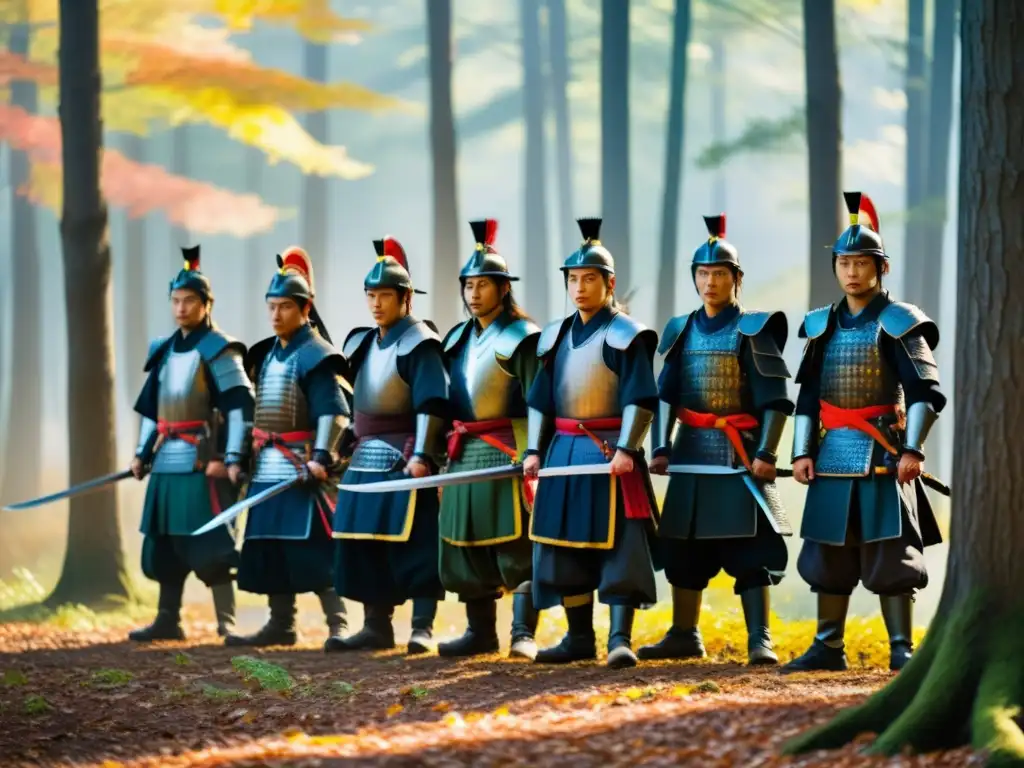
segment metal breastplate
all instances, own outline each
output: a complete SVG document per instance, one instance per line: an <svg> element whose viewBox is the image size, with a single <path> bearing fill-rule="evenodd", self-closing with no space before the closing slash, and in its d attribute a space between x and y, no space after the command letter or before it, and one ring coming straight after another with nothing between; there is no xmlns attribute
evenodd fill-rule
<svg viewBox="0 0 1024 768"><path fill-rule="evenodd" d="M283 361L277 358L276 352L272 352L265 360L257 386L254 428L273 433L281 433L312 430L312 425L309 416L307 401L299 385L297 364L298 355L293 352ZM297 473L297 467L276 446L265 446L256 456L253 482L277 482L294 477ZM305 443L295 443L288 446L301 457L305 458Z"/></svg>
<svg viewBox="0 0 1024 768"><path fill-rule="evenodd" d="M472 328L451 370L452 399L464 407L468 406L471 412L462 416L479 421L510 417L510 408L520 386L519 381L504 371L498 363L495 354L495 341L503 329L493 323L478 336Z"/></svg>
<svg viewBox="0 0 1024 768"><path fill-rule="evenodd" d="M159 374L158 419L169 422L204 421L209 423L211 416L211 395L203 367L202 359L198 351L178 352L169 349L162 363ZM198 446L177 438L167 438L162 441L153 462L152 472L157 473L186 473L195 471L197 460L205 463L209 458L209 440L202 440Z"/></svg>
<svg viewBox="0 0 1024 768"><path fill-rule="evenodd" d="M358 371L354 385L354 411L372 415L398 415L412 412L411 387L400 377L397 365L399 343L395 342L383 349L380 345L375 331L374 337L369 344L364 360Z"/></svg>
<svg viewBox="0 0 1024 768"><path fill-rule="evenodd" d="M846 409L854 409L877 405L894 405L902 412L903 392L895 373L883 357L879 343L882 326L875 320L855 328L845 329L837 325L824 350L820 380L820 398L835 406ZM849 428L828 430L822 441L816 462L816 473L823 475L863 475L869 470L876 441L861 431ZM891 433L897 418L893 416L874 420L875 425L894 442L900 441Z"/></svg>
<svg viewBox="0 0 1024 768"><path fill-rule="evenodd" d="M622 414L618 404L619 389L619 376L606 366L603 354L608 328L607 323L577 347L572 344L572 327L567 331L557 351L554 363L554 390L556 414L560 417L579 419L618 417Z"/></svg>
<svg viewBox="0 0 1024 768"><path fill-rule="evenodd" d="M683 407L696 412L723 416L747 412L750 399L746 377L741 368L739 358L741 340L738 315L731 323L712 333L703 332L695 321L690 323L680 354L679 401ZM673 447L683 463L733 466L735 450L722 430L680 427Z"/></svg>

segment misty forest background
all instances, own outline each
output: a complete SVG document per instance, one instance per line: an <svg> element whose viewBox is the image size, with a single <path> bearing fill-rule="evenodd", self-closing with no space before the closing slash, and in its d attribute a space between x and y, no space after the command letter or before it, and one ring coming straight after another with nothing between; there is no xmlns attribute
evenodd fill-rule
<svg viewBox="0 0 1024 768"><path fill-rule="evenodd" d="M149 337L170 333L167 284L181 266L180 245L198 244L216 295L215 319L225 331L251 344L268 334L262 297L278 252L292 243L304 246L315 261L318 307L337 344L353 326L367 324L361 281L375 259L371 241L390 232L406 246L414 279L429 295L416 297L414 312L447 328L461 317L456 274L471 251L470 218L499 218L498 246L517 275L519 299L540 323L562 316L567 308L557 266L578 245L577 216L603 215L602 239L617 257L620 294L632 292L631 313L660 331L668 317L698 307L688 268L692 251L707 237L701 216L724 211L746 273L742 301L747 307L785 310L790 320L789 366L795 372L802 346L795 335L804 311L838 299L827 248L845 225L840 190L861 189L875 199L893 269L885 285L938 320L943 339L938 356L942 377L951 384L955 320L955 247L959 50L956 0L532 0L488 3L442 0L332 3L335 13L369 25L325 44L284 25L259 23L229 39L257 64L321 83L348 82L390 99L367 97L361 108L295 112L308 134L325 146L344 147L350 158L332 170L280 161L210 125L153 126L144 137L108 129L104 144L134 160L159 165L176 175L262 199L264 219L224 224L225 233L189 232L159 210L131 218L110 200L119 456L126 466L135 447L136 418L132 411ZM0 146L0 502L13 502L66 487L68 478L66 325L61 244L56 213L19 195L30 174L26 155L11 142ZM0 581L26 568L44 585L56 583L65 551L67 503L0 516ZM144 485L125 481L119 488L123 538L131 570L138 575L138 519ZM798 539L792 539L790 571L774 607L780 614L811 616L812 598L794 570ZM11 107L53 117L55 105L37 98L37 84L0 69ZM952 401L928 452L930 471L949 478ZM918 598L917 623L927 621L936 604L946 556L945 544L928 551L934 585ZM8 53L35 59L34 25L8 22L2 28ZM781 481L791 515L798 523L803 495L798 485ZM858 592L853 610L873 613L878 603ZM221 20L199 16L191 21L214 30Z"/></svg>

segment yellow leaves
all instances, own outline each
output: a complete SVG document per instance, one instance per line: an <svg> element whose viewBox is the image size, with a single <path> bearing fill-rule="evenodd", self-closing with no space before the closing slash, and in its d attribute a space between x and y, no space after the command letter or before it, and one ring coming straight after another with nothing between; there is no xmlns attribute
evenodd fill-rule
<svg viewBox="0 0 1024 768"><path fill-rule="evenodd" d="M389 718L393 717L400 713L404 710L404 706L399 703L395 703L386 708L386 716Z"/></svg>
<svg viewBox="0 0 1024 768"><path fill-rule="evenodd" d="M250 30L254 20L259 19L272 24L291 24L305 37L316 42L326 43L347 35L367 31L372 27L367 22L339 17L331 10L329 0L208 0L212 13L217 13L232 30L245 31Z"/></svg>
<svg viewBox="0 0 1024 768"><path fill-rule="evenodd" d="M432 711L441 713L449 711L451 707L451 703L447 701L442 701L433 705L431 708Z"/></svg>

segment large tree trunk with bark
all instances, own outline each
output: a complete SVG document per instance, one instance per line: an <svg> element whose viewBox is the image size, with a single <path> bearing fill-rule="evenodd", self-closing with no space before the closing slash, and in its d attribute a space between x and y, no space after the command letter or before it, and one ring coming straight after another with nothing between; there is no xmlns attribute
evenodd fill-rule
<svg viewBox="0 0 1024 768"><path fill-rule="evenodd" d="M681 190L685 123L685 106L687 75L687 50L691 33L691 0L677 0L675 10L670 81L670 98L667 128L667 142L665 158L661 230L656 301L656 323L660 330L674 314L677 278L676 273Z"/></svg>
<svg viewBox="0 0 1024 768"><path fill-rule="evenodd" d="M925 0L908 0L908 31L906 55L905 88L907 107L905 122L906 139L905 156L905 208L907 212L903 251L906 267L905 300L924 308L927 297L922 288L921 275L933 268L938 272L936 265L937 255L924 252L922 238L925 195L925 160L927 149L927 113L925 31Z"/></svg>
<svg viewBox="0 0 1024 768"><path fill-rule="evenodd" d="M549 273L547 268L548 256L548 242L545 158L544 84L541 62L541 38L539 13L542 0L520 0L522 40L522 57L524 73L523 97L525 120L525 182L524 186L525 260L525 293L520 299L527 311L536 318L547 318Z"/></svg>
<svg viewBox="0 0 1024 768"><path fill-rule="evenodd" d="M245 300L243 312L243 328L244 338L249 339L250 344L269 335L269 331L264 297L266 289L269 284L274 264L271 252L266 253L262 250L264 239L260 234L252 234L246 239L244 249L244 282ZM247 193L263 196L264 156L259 150L251 147L244 147L245 188Z"/></svg>
<svg viewBox="0 0 1024 768"><path fill-rule="evenodd" d="M558 230L560 234L559 240L563 254L567 255L577 248L578 232L573 220L574 216L572 174L572 154L571 131L567 92L570 75L568 52L568 36L565 0L548 0L548 35L550 62L550 78L555 130L558 201L557 208L559 219Z"/></svg>
<svg viewBox="0 0 1024 768"><path fill-rule="evenodd" d="M433 294L434 321L442 330L453 326L458 320L461 303L457 293L460 265L457 193L457 157L452 96L452 72L453 60L451 0L427 0L430 95L430 123L433 176L434 247L431 289ZM410 264L414 283L417 279L416 262L414 258ZM422 266L419 275L426 271Z"/></svg>
<svg viewBox="0 0 1024 768"><path fill-rule="evenodd" d="M122 274L124 281L124 315L122 322L126 367L124 374L125 393L129 402L134 403L145 381L144 368L149 339L148 316L147 257L146 221L144 217L133 217L128 215L125 222L125 250ZM124 149L127 156L137 162L145 162L144 138L129 134L125 139Z"/></svg>
<svg viewBox="0 0 1024 768"><path fill-rule="evenodd" d="M302 247L309 253L314 265L314 275L318 290L324 293L324 299L330 294L329 281L331 254L329 250L329 201L330 187L327 178L313 174L308 174L303 178L302 197ZM319 83L327 83L328 67L328 46L306 41L304 45L304 74L307 80ZM323 144L328 142L328 114L325 110L307 114L305 122L307 130L312 137Z"/></svg>
<svg viewBox="0 0 1024 768"><path fill-rule="evenodd" d="M107 206L100 189L100 159L103 143L100 97L102 79L99 64L99 17L97 0L60 0L59 81L63 171L63 206L61 228L67 314L69 480L73 485L116 470L111 271ZM129 598L131 590L122 547L116 487L108 486L100 491L71 499L67 547L62 574L47 602L56 605L69 602L95 604L114 598Z"/></svg>
<svg viewBox="0 0 1024 768"><path fill-rule="evenodd" d="M810 233L810 281L809 306L813 308L831 304L836 291L836 284L827 250L843 229L840 213L841 191L841 96L835 23L835 0L803 0L803 21L804 25Z"/></svg>
<svg viewBox="0 0 1024 768"><path fill-rule="evenodd" d="M1024 26L1024 3L976 0L963 6L958 309L956 348L956 430L958 450L954 459L955 494L947 575L940 603L921 649L894 681L864 704L840 714L833 722L797 739L788 746L789 752L836 747L864 732L880 733L871 750L894 755L907 747L924 752L968 742L990 754L990 765L1024 764L1024 741L1018 716L1024 701L1024 659L1019 648L1024 631L1024 559L1021 555L1024 527L1019 500L1024 497L1024 455L1013 447L1024 426L1024 403L1019 396L1024 383L1024 315L1017 304L1024 289L1024 193L1024 142L1019 141L1024 120L1024 62L1016 35Z"/></svg>
<svg viewBox="0 0 1024 768"><path fill-rule="evenodd" d="M630 0L602 0L600 77L601 81L601 118L602 216L604 220L600 238L615 258L618 291L620 295L637 287L633 285L631 273L630 234L629 91L629 26Z"/></svg>
<svg viewBox="0 0 1024 768"><path fill-rule="evenodd" d="M35 207L17 190L29 181L29 159L26 153L10 149L11 224L12 238L11 249L12 309L14 321L10 336L11 350L8 389L11 400L6 424L4 465L0 471L2 501L14 502L37 496L40 488L41 436L44 427L39 383L42 377L40 318L40 271ZM34 115L37 110L37 90L34 82L14 81L10 87L10 104ZM29 51L30 28L28 22L11 25L9 50L16 55L27 56ZM18 18L28 19L27 12Z"/></svg>

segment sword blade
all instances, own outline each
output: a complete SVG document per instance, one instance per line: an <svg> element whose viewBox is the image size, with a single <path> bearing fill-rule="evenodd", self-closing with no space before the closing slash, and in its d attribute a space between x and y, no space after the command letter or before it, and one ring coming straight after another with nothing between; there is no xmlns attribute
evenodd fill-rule
<svg viewBox="0 0 1024 768"><path fill-rule="evenodd" d="M669 465L668 470L669 474L721 475L729 475L746 474L747 470L744 467L736 468L718 465Z"/></svg>
<svg viewBox="0 0 1024 768"><path fill-rule="evenodd" d="M538 477L542 478L549 477L610 474L610 463L605 463L601 464L593 464L573 465L561 467L555 467L543 468L539 470Z"/></svg>
<svg viewBox="0 0 1024 768"><path fill-rule="evenodd" d="M81 483L59 492L31 500L12 504L4 507L4 511L17 511L41 506L64 499L96 491L103 487L120 481L132 476L131 470L123 470Z"/></svg>
<svg viewBox="0 0 1024 768"><path fill-rule="evenodd" d="M783 534L768 502L759 486L753 477L748 474L744 474L742 478L745 484L757 503L765 514L774 531L779 534Z"/></svg>
<svg viewBox="0 0 1024 768"><path fill-rule="evenodd" d="M293 478L280 482L252 496L242 500L220 513L190 535L195 536L202 535L230 522L236 518L243 512L289 489L306 481L307 477L304 473Z"/></svg>
<svg viewBox="0 0 1024 768"><path fill-rule="evenodd" d="M444 473L418 478L409 477L372 483L356 484L338 484L339 490L356 493L388 493L437 488L503 479L522 475L522 464L512 464L507 466L493 467L485 469L453 473Z"/></svg>

